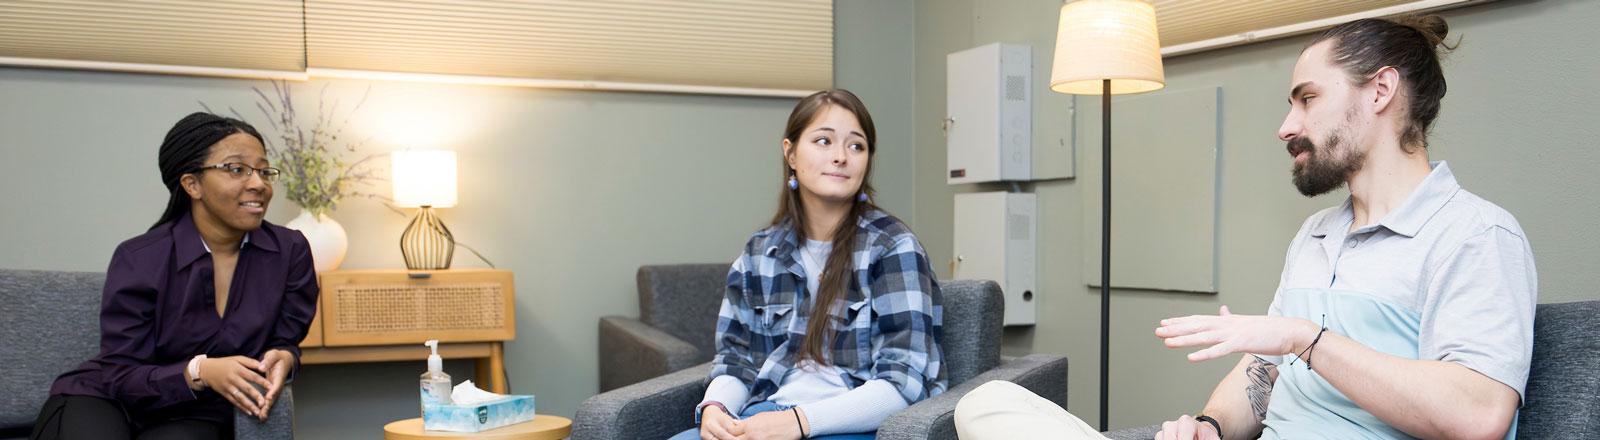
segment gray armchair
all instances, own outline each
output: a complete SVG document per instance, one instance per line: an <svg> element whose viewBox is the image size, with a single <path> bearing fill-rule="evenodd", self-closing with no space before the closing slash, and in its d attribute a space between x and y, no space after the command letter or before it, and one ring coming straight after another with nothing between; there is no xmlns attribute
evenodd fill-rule
<svg viewBox="0 0 1600 440"><path fill-rule="evenodd" d="M0 383L0 439L27 438L56 376L71 369L98 353L100 348L99 313L105 275L101 273L13 270L0 268L0 321L5 323L0 332L0 358L5 360L10 377ZM236 412L234 437L239 440L293 439L292 391L286 386L265 423Z"/></svg>
<svg viewBox="0 0 1600 440"><path fill-rule="evenodd" d="M1519 411L1517 437L1525 439L1581 439L1600 438L1600 386L1600 320L1600 301L1575 302L1539 305L1535 314L1534 347L1528 382L1525 389L1526 401ZM1110 432L1105 435L1115 440L1150 440L1159 429L1159 424Z"/></svg>
<svg viewBox="0 0 1600 440"><path fill-rule="evenodd" d="M882 424L877 434L878 439L956 439L953 417L956 404L965 393L990 380L1005 380L1014 382L1064 407L1067 399L1067 358L1039 354L1018 358L1004 358L999 354L1004 302L998 285L989 281L957 280L941 282L943 306L943 353L951 388L940 395L921 401L892 416ZM572 435L573 440L635 440L664 439L693 426L693 409L703 397L711 365L703 363L676 372L591 397L582 404L575 417ZM715 316L715 308L702 317L699 325L710 328Z"/></svg>
<svg viewBox="0 0 1600 440"><path fill-rule="evenodd" d="M640 311L639 318L608 316L601 318L599 330L600 391L608 391L710 361L715 352L714 341L715 321L722 299L730 264L683 264L675 265L641 266L636 275Z"/></svg>

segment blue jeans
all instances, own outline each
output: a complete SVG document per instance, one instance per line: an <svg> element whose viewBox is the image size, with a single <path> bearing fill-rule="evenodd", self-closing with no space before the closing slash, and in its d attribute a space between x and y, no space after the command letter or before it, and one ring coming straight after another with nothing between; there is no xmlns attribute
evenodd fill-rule
<svg viewBox="0 0 1600 440"><path fill-rule="evenodd" d="M786 411L791 407L786 407L770 402L761 402L756 404L747 406L740 414L740 419L747 418L763 412ZM875 432L867 433L823 435L810 437L810 439L823 440L875 440ZM668 440L700 440L700 431L697 427L679 433L673 436Z"/></svg>

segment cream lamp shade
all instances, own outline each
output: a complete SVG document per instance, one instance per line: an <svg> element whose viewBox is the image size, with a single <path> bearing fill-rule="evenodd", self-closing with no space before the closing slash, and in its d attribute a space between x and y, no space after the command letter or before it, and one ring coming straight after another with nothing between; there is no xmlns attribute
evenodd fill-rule
<svg viewBox="0 0 1600 440"><path fill-rule="evenodd" d="M1141 93L1164 88L1164 74L1154 6L1146 0L1079 0L1066 3L1061 8L1050 83L1051 91L1068 94L1102 95L1104 79L1111 79L1111 94Z"/></svg>
<svg viewBox="0 0 1600 440"><path fill-rule="evenodd" d="M457 159L455 151L441 150L402 150L391 153L393 198L396 206L408 208L427 206L438 208L446 208L454 206L457 202Z"/></svg>

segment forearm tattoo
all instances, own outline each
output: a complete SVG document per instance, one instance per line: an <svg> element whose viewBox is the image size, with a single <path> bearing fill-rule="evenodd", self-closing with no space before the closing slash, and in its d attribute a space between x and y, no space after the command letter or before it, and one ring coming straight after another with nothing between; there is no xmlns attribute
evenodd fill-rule
<svg viewBox="0 0 1600 440"><path fill-rule="evenodd" d="M1257 357L1251 364L1247 366L1245 371L1248 381L1245 390L1255 418L1259 422L1265 419L1271 391L1273 387L1272 374L1276 371L1276 366Z"/></svg>

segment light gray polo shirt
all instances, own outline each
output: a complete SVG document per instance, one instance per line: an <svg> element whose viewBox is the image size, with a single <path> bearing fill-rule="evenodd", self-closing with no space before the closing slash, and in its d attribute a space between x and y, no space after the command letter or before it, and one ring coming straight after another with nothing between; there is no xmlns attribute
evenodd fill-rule
<svg viewBox="0 0 1600 440"><path fill-rule="evenodd" d="M1399 357L1458 363L1512 388L1523 395L1532 352L1534 314L1537 301L1537 282L1533 255L1522 229L1509 212L1461 188L1445 162L1433 162L1431 172L1403 203L1376 223L1351 231L1354 216L1350 201L1311 215L1291 242L1280 282L1268 315L1296 317L1324 323L1330 330L1378 351ZM1280 365L1278 379L1273 388L1262 438L1410 438L1357 406L1317 374L1298 363L1292 366ZM1514 438L1515 424L1506 438ZM1277 361L1295 360L1292 354Z"/></svg>

